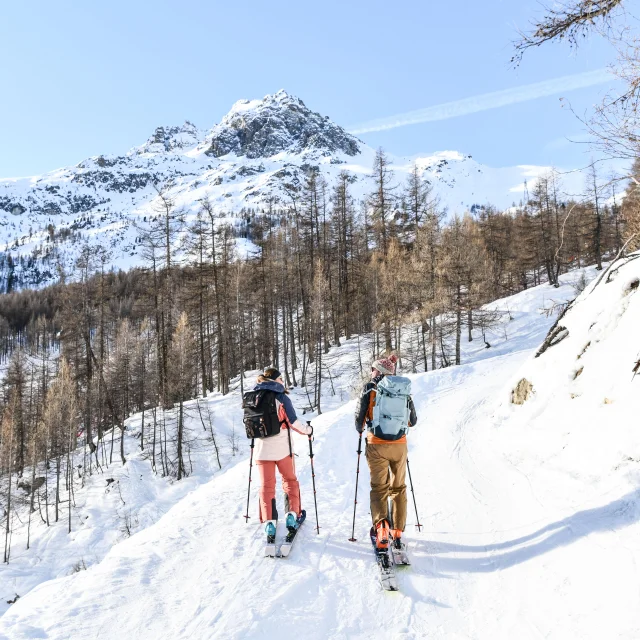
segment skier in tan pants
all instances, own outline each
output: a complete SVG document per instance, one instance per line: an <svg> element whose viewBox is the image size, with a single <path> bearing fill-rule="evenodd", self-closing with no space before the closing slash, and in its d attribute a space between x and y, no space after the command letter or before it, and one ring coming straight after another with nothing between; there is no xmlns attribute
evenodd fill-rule
<svg viewBox="0 0 640 640"><path fill-rule="evenodd" d="M388 548L390 536L399 548L402 533L405 527L407 512L407 501L405 480L407 460L407 436L400 432L396 437L392 434L379 437L371 430L378 387L384 376L395 376L397 357L394 355L374 361L372 368L371 381L365 385L355 416L356 428L360 434L367 428L367 442L365 455L370 469L371 483L370 501L372 519L376 534L378 548L384 549ZM409 427L414 426L418 420L412 398L408 396ZM391 498L391 517L394 527L393 531L390 530L388 518L388 498Z"/></svg>

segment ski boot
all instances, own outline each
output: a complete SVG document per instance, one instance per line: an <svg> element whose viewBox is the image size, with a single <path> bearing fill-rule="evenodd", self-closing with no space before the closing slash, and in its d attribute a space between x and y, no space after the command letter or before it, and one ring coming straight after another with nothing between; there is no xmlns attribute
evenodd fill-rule
<svg viewBox="0 0 640 640"><path fill-rule="evenodd" d="M297 529L297 513L291 511L286 514L285 521L286 528L290 531L293 529Z"/></svg>
<svg viewBox="0 0 640 640"><path fill-rule="evenodd" d="M286 538L286 542L292 542L299 528L306 518L306 513L303 509L298 517L294 512L288 512L286 516L286 527L288 531Z"/></svg>
<svg viewBox="0 0 640 640"><path fill-rule="evenodd" d="M384 551L388 550L389 546L390 531L388 522L385 520L381 520L376 526L376 545L379 550Z"/></svg>
<svg viewBox="0 0 640 640"><path fill-rule="evenodd" d="M392 539L391 550L394 562L397 565L409 565L411 564L406 544L402 540L402 530L392 530L391 533Z"/></svg>
<svg viewBox="0 0 640 640"><path fill-rule="evenodd" d="M392 530L391 533L392 541L392 545L394 549L399 550L403 550L403 544L401 539L402 531L400 530Z"/></svg>
<svg viewBox="0 0 640 640"><path fill-rule="evenodd" d="M276 539L276 521L272 520L267 521L265 528L265 532L267 536L267 544L274 544Z"/></svg>

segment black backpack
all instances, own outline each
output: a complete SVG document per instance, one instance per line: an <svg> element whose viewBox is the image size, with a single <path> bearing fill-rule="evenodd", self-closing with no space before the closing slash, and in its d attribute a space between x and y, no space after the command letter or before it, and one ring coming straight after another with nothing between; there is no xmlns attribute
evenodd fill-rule
<svg viewBox="0 0 640 640"><path fill-rule="evenodd" d="M276 401L276 392L269 390L261 389L259 390L246 392L243 396L244 421L247 437L248 439L259 438L266 438L274 436L281 432L281 423L279 419Z"/></svg>

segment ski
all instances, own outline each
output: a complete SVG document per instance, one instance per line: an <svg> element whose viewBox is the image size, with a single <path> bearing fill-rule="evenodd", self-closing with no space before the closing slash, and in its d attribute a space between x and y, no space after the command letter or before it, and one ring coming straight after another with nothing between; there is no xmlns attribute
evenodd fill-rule
<svg viewBox="0 0 640 640"><path fill-rule="evenodd" d="M404 542L400 542L400 547L395 547L395 540L391 545L391 549L393 560L395 565L403 566L407 566L411 565L410 558L408 554L408 547Z"/></svg>
<svg viewBox="0 0 640 640"><path fill-rule="evenodd" d="M290 553L300 528L306 517L306 511L302 510L301 514L296 519L294 524L289 523L287 527L288 531L283 543L282 543L278 552L278 557L287 558ZM291 511L291 515L295 518L295 514Z"/></svg>
<svg viewBox="0 0 640 640"><path fill-rule="evenodd" d="M375 530L372 528L370 536L380 574L380 580L382 588L387 591L399 591L392 556L388 550L381 550L377 548L377 543Z"/></svg>
<svg viewBox="0 0 640 640"><path fill-rule="evenodd" d="M277 520L268 520L265 525L265 532L267 532L267 541L265 547L265 557L276 557L276 542ZM271 530L269 533L269 528Z"/></svg>

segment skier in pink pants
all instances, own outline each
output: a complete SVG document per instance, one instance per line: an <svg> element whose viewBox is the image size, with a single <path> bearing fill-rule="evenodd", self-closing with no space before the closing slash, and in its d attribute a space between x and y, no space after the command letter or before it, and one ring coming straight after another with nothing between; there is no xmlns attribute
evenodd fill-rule
<svg viewBox="0 0 640 640"><path fill-rule="evenodd" d="M258 378L255 390L265 389L275 392L279 419L282 425L279 435L263 439L256 439L255 457L261 480L260 499L260 522L277 520L278 514L276 507L276 466L282 477L283 488L285 495L285 512L294 513L296 518L302 515L299 483L295 471L293 444L288 429L292 429L297 432L308 436L313 434L313 427L302 423L297 417L280 372L274 368L268 368Z"/></svg>

